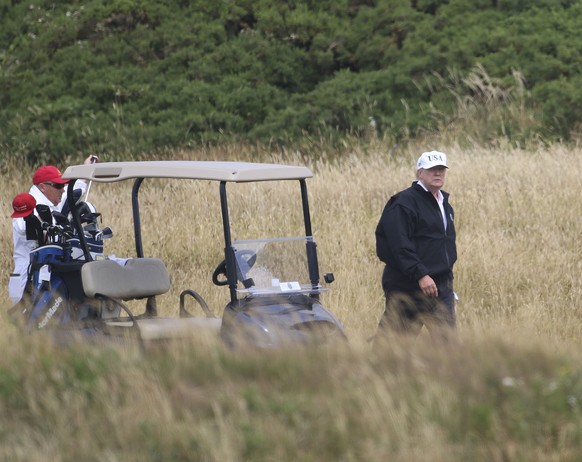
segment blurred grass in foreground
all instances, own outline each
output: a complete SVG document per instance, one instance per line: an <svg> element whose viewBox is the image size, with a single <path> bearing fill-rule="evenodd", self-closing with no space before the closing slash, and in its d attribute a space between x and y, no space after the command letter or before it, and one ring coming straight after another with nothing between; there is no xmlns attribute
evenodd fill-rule
<svg viewBox="0 0 582 462"><path fill-rule="evenodd" d="M541 344L490 337L486 339L463 341L461 345L435 349L424 339L409 344L387 345L374 351L344 346L308 350L232 353L211 342L193 341L148 351L147 356L134 351L90 347L82 343L69 349L56 349L35 339L2 339L4 354L0 364L0 400L4 417L0 428L1 460L50 460L61 461L226 460L359 460L482 460L579 460L582 435L582 369L579 352L549 352Z"/></svg>
<svg viewBox="0 0 582 462"><path fill-rule="evenodd" d="M226 351L214 338L202 338L145 352L132 348L99 348L83 344L60 350L41 338L23 338L5 320L0 329L0 412L0 459L72 461L193 460L224 461L263 460L349 461L372 460L416 461L483 460L573 461L582 458L582 371L580 350L582 283L582 218L580 150L559 145L524 151L510 148L462 150L455 146L407 146L388 155L386 146L357 146L342 160L326 154L311 162L299 153L262 154L262 160L309 164L316 176L308 182L314 226L323 272L333 271L337 280L322 300L344 323L351 342L324 349L237 353ZM446 187L456 211L459 254L455 283L462 300L458 306L459 343L435 347L424 333L416 342L394 343L375 348L365 340L374 334L384 301L380 286L381 265L374 254L374 228L387 198L414 180L414 162L422 150L438 148L448 153L450 164ZM144 242L146 254L163 258L171 269L173 289L158 302L166 314L177 313L177 293L186 286L199 290L217 314L221 313L228 294L210 285L210 275L221 256L218 192L214 185L154 184L144 192L148 224ZM92 185L92 200L116 234L106 251L122 257L133 253L129 215L120 212L129 205L129 186ZM269 216L289 193L289 186L269 188L269 194L234 198L232 205L250 203L259 213L240 215L245 231L269 231ZM16 167L6 176L1 197L6 218L14 195L28 188L32 172ZM1 223L2 280L7 281L11 266L12 243L10 218ZM175 158L243 158L245 152L175 152ZM7 300L6 283L0 293ZM173 239L163 238L170 229Z"/></svg>

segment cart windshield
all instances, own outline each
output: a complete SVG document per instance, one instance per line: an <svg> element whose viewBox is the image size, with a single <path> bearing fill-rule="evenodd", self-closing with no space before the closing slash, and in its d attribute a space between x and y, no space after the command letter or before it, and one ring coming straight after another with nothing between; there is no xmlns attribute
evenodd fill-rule
<svg viewBox="0 0 582 462"><path fill-rule="evenodd" d="M314 284L310 282L307 258L307 245L314 242L312 237L290 237L286 238L247 240L234 241L233 245L237 266L237 278L241 281L237 289L238 294L264 295L286 293L319 293L325 290L320 284Z"/></svg>

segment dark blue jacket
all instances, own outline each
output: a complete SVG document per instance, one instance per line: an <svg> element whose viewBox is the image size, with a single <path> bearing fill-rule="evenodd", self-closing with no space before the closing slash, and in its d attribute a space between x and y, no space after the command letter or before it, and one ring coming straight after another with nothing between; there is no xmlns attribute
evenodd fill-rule
<svg viewBox="0 0 582 462"><path fill-rule="evenodd" d="M392 196L386 205L376 229L376 254L386 265L382 279L383 290L395 290L410 291L419 290L418 280L428 274L434 279L452 276L452 270L457 257L455 240L454 211L448 200L449 194L443 191L445 212L447 223L446 232L443 223L443 219L437 202L432 194L413 181L412 186Z"/></svg>

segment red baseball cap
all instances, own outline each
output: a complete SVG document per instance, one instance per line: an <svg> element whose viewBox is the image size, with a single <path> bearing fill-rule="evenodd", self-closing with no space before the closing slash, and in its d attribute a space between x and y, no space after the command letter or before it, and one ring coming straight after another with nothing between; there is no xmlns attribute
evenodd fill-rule
<svg viewBox="0 0 582 462"><path fill-rule="evenodd" d="M29 215L33 212L36 205L36 200L31 194L27 193L21 193L16 195L12 201L13 213L11 214L11 218L20 218L25 217Z"/></svg>
<svg viewBox="0 0 582 462"><path fill-rule="evenodd" d="M36 185L47 182L51 182L59 184L65 184L70 181L62 178L62 174L58 168L54 166L44 166L37 169L33 176L33 184Z"/></svg>

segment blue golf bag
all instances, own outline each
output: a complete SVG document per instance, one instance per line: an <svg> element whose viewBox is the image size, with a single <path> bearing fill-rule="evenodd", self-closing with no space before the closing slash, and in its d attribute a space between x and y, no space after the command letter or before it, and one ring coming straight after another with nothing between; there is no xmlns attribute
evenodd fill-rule
<svg viewBox="0 0 582 462"><path fill-rule="evenodd" d="M30 253L30 261L27 282L22 299L11 312L15 314L20 313L19 320L24 322L27 332L55 327L65 327L83 328L82 324L90 325L99 318L102 308L97 300L86 298L82 285L81 268L86 263L79 237L73 230L67 218L63 214L53 213L50 218L44 209L39 211L40 220L32 214L26 225L35 231L29 234L36 236L39 247ZM88 245L92 259L103 257L103 233L97 225L97 213L87 207L87 212L81 214L84 225L84 237Z"/></svg>
<svg viewBox="0 0 582 462"><path fill-rule="evenodd" d="M57 325L65 325L72 322L90 318L92 311L83 291L81 277L81 268L85 261L72 261L70 245L47 244L33 251L30 258L29 277L23 299L24 308L23 312L27 330L34 330Z"/></svg>

